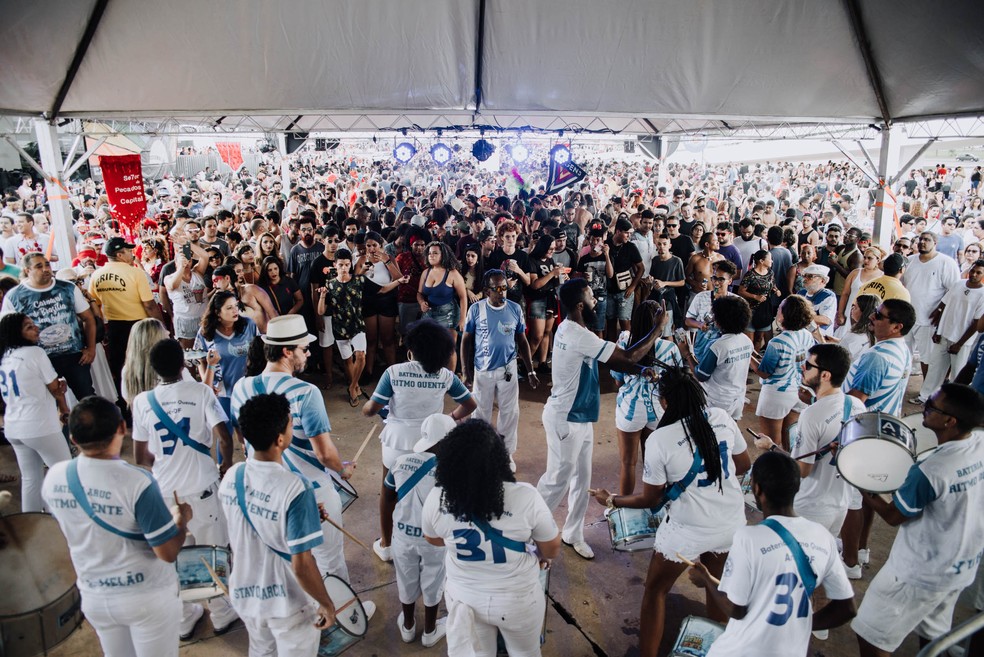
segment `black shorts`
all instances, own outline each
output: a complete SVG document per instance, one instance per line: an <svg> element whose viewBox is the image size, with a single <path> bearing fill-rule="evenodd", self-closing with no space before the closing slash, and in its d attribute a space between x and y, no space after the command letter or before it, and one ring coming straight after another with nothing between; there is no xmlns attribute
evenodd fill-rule
<svg viewBox="0 0 984 657"><path fill-rule="evenodd" d="M363 313L364 317L381 316L395 319L398 315L398 306L396 289L391 292L384 294L373 293L366 291L363 296Z"/></svg>

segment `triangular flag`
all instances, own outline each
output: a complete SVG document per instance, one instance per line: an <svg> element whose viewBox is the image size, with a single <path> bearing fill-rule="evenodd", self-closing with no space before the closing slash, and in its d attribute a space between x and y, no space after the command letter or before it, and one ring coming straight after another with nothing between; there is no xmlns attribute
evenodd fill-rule
<svg viewBox="0 0 984 657"><path fill-rule="evenodd" d="M577 183L586 177L586 172L582 169L571 160L563 163L558 163L551 156L548 167L548 175L546 189L546 194L552 194Z"/></svg>

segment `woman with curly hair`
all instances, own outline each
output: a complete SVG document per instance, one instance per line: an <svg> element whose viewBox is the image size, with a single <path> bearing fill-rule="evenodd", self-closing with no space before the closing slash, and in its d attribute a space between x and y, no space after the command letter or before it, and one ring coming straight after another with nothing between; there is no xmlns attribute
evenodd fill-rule
<svg viewBox="0 0 984 657"><path fill-rule="evenodd" d="M673 500L673 514L658 526L646 580L640 616L641 622L640 650L642 657L656 657L661 642L665 619L666 599L675 582L688 567L684 560L699 561L714 575L720 578L735 531L745 524L744 504L738 478L751 467L745 442L735 421L722 409L709 407L702 386L686 367L668 367L661 373L658 385L660 404L665 410L658 427L646 442L643 492L629 496L614 495L601 488L591 493L597 501L611 509L623 507L645 509ZM706 600L706 616L724 623L727 619L709 594ZM725 297L747 306L737 297Z"/></svg>
<svg viewBox="0 0 984 657"><path fill-rule="evenodd" d="M440 241L433 241L427 246L426 257L429 268L421 275L417 298L424 317L430 318L449 330L455 341L463 333L468 304L464 280L457 268L457 262L449 246ZM453 372L456 368L456 353L452 353L450 363Z"/></svg>
<svg viewBox="0 0 984 657"><path fill-rule="evenodd" d="M768 343L760 362L753 360L750 367L751 371L761 377L761 388L755 413L759 418L761 432L770 436L781 436L782 448L789 452L789 427L798 420L799 414L805 407L799 399L798 393L802 378L802 364L806 361L809 349L817 342L810 329L814 321L813 305L800 295L790 295L780 305L776 317L783 330Z"/></svg>
<svg viewBox="0 0 984 657"><path fill-rule="evenodd" d="M445 547L448 654L495 654L496 631L502 634L508 654L533 656L540 655L540 634L546 601L538 575L559 553L561 540L557 525L545 502L532 485L516 482L510 468L510 458L502 439L489 424L480 420L470 420L453 429L443 440L436 468L436 486L427 497L422 513L422 530L429 544Z"/></svg>
<svg viewBox="0 0 984 657"><path fill-rule="evenodd" d="M6 406L4 417L6 438L13 448L21 474L21 503L23 513L43 511L41 490L45 466L50 468L59 462L71 459L68 445L62 431L62 425L66 424L70 410L65 397L67 387L63 379L59 378L43 348L38 346L40 331L30 317L21 313L9 313L0 320L0 393Z"/></svg>
<svg viewBox="0 0 984 657"><path fill-rule="evenodd" d="M611 375L619 385L615 418L621 464L619 479L619 495L630 495L634 492L637 466L640 445L644 446L652 431L656 429L663 412L658 402L659 398L656 382L662 369L661 364L683 365L683 360L677 345L667 340L657 340L651 352L647 353L638 363L645 370L641 371L620 372L612 368ZM617 341L618 347L626 350L650 333L654 327L665 325L668 315L656 301L646 300L633 311L630 330L622 332Z"/></svg>

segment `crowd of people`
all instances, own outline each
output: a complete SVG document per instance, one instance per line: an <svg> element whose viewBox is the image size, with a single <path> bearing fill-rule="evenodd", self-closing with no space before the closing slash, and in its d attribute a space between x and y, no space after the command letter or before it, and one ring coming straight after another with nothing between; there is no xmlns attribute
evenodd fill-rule
<svg viewBox="0 0 984 657"><path fill-rule="evenodd" d="M207 603L216 635L244 621L252 655L315 654L321 630L334 623L335 609L321 578L329 573L347 581L340 489L353 472L333 441L324 395L339 390L363 415L384 417L377 558L394 564L402 612L396 620L403 642L418 640L414 604L424 601L422 645L435 646L446 636L449 655L494 655L497 630L512 655L538 655L545 601L539 573L567 546L584 560L595 557L583 529L592 497L611 512L669 506L656 532L640 613L640 653L655 657L663 637L667 596L684 571L707 592L707 616L728 625L710 655L804 655L811 636L851 621L862 656L891 654L912 631L927 641L949 630L957 595L974 582L984 550L984 366L984 234L981 170L940 165L911 170L897 185L896 240L883 245L872 238L875 188L848 163L709 166L592 160L585 180L559 193L547 193L539 149L525 167L492 169L463 161L444 166L300 151L281 167L157 180L146 187L148 215L134 227L119 224L98 182L88 178L71 189L75 257L55 252L45 188L29 179L3 193L0 330L0 388L5 406L4 430L19 462L22 510L52 512L68 539L84 607L106 654L174 655L205 615L203 604L179 602L173 563L185 543L230 546L235 558L228 594ZM838 475L836 442L843 423L869 411L901 417L911 376L922 379L914 403L939 446L913 466L891 500L856 489ZM535 486L516 479L520 384L550 389L542 414L547 463ZM614 379L620 474L616 493L592 482L594 435L602 400L600 362ZM874 515L900 528L890 554L857 607L850 581L863 578ZM742 480L767 520L747 526ZM756 461L736 422L757 416ZM124 440L132 440L135 467L120 460ZM820 585L829 602L813 613L813 591ZM553 514L566 496L567 516L559 527ZM980 575L975 605L984 607Z"/></svg>

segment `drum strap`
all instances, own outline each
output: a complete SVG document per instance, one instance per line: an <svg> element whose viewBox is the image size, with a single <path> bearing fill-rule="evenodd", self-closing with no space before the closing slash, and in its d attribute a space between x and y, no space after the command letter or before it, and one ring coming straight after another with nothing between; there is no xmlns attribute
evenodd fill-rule
<svg viewBox="0 0 984 657"><path fill-rule="evenodd" d="M66 473L68 488L79 506L95 524L107 531L130 540L142 542L146 542L146 537L142 534L127 532L116 528L107 523L95 513L84 491L78 475L78 459L73 459L67 464Z"/></svg>
<svg viewBox="0 0 984 657"><path fill-rule="evenodd" d="M507 537L499 530L493 527L487 522L479 518L472 516L469 520L482 531L488 541L495 543L505 548L518 552L527 552L527 547L525 543Z"/></svg>
<svg viewBox="0 0 984 657"><path fill-rule="evenodd" d="M842 414L842 425L850 421L852 404L850 395L844 393L844 406ZM827 452L832 451L830 448L830 443L826 446L823 452L817 455L817 460L828 453ZM830 464L833 466L837 467L837 455L836 453L831 457ZM840 438L834 438L837 440Z"/></svg>
<svg viewBox="0 0 984 657"><path fill-rule="evenodd" d="M807 557L800 544L790 532L781 524L777 521L771 518L766 518L761 523L774 531L780 537L792 554L801 580L808 596L812 595L816 587L817 581L817 577L811 566Z"/></svg>
<svg viewBox="0 0 984 657"><path fill-rule="evenodd" d="M400 487L397 491L397 502L402 501L412 490L436 465L436 456L432 456L422 464Z"/></svg>
<svg viewBox="0 0 984 657"><path fill-rule="evenodd" d="M204 445L192 439L163 409L157 399L154 390L148 392L148 402L153 412L168 431L179 439L181 443L210 458L211 458L211 450Z"/></svg>
<svg viewBox="0 0 984 657"><path fill-rule="evenodd" d="M695 446L694 453L693 462L690 469L681 480L672 484L665 492L664 497L667 501L673 501L679 498L689 485L692 483L699 473L703 465L703 460L699 450Z"/></svg>
<svg viewBox="0 0 984 657"><path fill-rule="evenodd" d="M245 500L245 487L244 480L246 467L245 464L236 470L235 481L235 486L238 504L244 518L249 526L264 545L266 545L263 541L251 520L248 511ZM285 553L279 551L267 545L270 550L286 561L291 561L291 556Z"/></svg>

